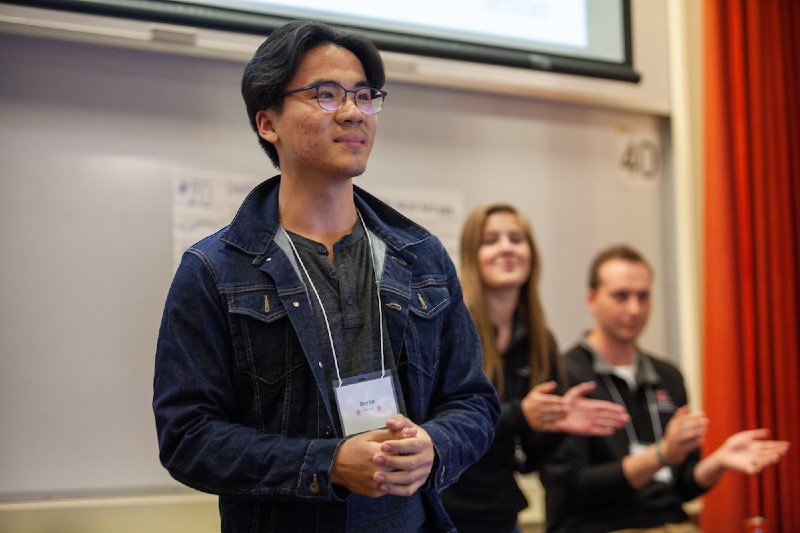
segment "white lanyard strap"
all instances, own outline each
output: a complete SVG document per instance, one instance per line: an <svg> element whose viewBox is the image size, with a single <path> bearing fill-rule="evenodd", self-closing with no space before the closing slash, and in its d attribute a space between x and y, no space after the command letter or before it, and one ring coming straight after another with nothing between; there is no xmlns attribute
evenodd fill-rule
<svg viewBox="0 0 800 533"><path fill-rule="evenodd" d="M380 344L382 372L381 377L385 377L384 339L383 333L382 304L380 293L380 281L376 267L372 243L370 235L367 229L360 212L358 212L359 219L361 222L368 241L369 253L375 279L376 291L378 307Z"/></svg>
<svg viewBox="0 0 800 533"><path fill-rule="evenodd" d="M297 250L291 238L283 227L282 228L299 263L304 272L321 308L328 335L333 356L338 380L341 385L341 378L332 335L328 318L320 296Z"/></svg>
<svg viewBox="0 0 800 533"><path fill-rule="evenodd" d="M285 228L281 227L289 242L292 249L315 295L323 315L324 320L335 365L339 386L342 384L342 378L340 372L330 325L325 309L318 291L315 286L291 238ZM379 281L375 266L372 247L372 241L359 211L358 216L364 229L367 238L371 261L375 277L379 319L380 335L380 344L382 372L382 377L385 377L385 367L383 325L381 307L381 301L379 287Z"/></svg>

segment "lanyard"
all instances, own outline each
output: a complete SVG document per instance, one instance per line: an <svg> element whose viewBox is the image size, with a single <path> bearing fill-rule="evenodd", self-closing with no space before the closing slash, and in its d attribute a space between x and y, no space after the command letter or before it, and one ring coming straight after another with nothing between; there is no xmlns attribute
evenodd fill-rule
<svg viewBox="0 0 800 533"><path fill-rule="evenodd" d="M645 394L654 434L656 443L662 439L662 430L657 412L657 408L654 396L652 385L646 383L645 388ZM615 402L625 408L625 404L618 389L608 374L601 374L606 386ZM625 425L630 443L639 443L637 438L631 420Z"/></svg>
<svg viewBox="0 0 800 533"><path fill-rule="evenodd" d="M294 253L315 295L321 310L326 327L332 353L339 385L340 387L342 383L342 378L340 372L330 325L327 315L320 296L288 232L282 226L282 229L289 242ZM379 320L381 361L381 378L385 377L384 337L383 336L383 322L381 310L382 305L380 296L378 275L375 266L372 243L370 235L367 229L360 212L357 212L359 220L363 226L365 234L367 238L371 261L375 278Z"/></svg>

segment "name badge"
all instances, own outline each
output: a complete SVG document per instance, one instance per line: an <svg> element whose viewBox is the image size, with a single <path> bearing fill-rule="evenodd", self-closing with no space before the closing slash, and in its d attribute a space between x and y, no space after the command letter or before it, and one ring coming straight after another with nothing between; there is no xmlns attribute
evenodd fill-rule
<svg viewBox="0 0 800 533"><path fill-rule="evenodd" d="M345 435L348 436L375 429L386 427L386 421L398 412L396 397L391 373L388 369L382 378L380 372L375 372L343 379L340 385L337 379L333 381L334 392L340 417Z"/></svg>
<svg viewBox="0 0 800 533"><path fill-rule="evenodd" d="M653 480L665 483L672 483L672 471L670 467L665 466L656 472ZM630 454L635 456L644 452L649 445L636 442L637 443L631 443L630 448Z"/></svg>

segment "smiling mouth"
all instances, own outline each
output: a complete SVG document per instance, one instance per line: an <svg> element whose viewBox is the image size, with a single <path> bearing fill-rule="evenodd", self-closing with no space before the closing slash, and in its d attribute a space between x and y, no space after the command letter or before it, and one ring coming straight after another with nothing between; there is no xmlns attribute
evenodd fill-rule
<svg viewBox="0 0 800 533"><path fill-rule="evenodd" d="M365 144L365 138L358 136L345 136L339 138L335 140L335 142L345 144Z"/></svg>

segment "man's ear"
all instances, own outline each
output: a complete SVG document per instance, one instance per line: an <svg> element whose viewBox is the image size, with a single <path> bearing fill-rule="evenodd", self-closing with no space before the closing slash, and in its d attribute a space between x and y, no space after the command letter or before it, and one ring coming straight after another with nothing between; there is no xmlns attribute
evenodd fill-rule
<svg viewBox="0 0 800 533"><path fill-rule="evenodd" d="M589 306L590 310L593 306L597 296L597 290L592 288L590 288L587 292L586 298L587 304Z"/></svg>
<svg viewBox="0 0 800 533"><path fill-rule="evenodd" d="M278 141L278 136L274 126L274 111L270 110L260 110L256 113L255 120L258 130L258 132L260 137L273 144Z"/></svg>

